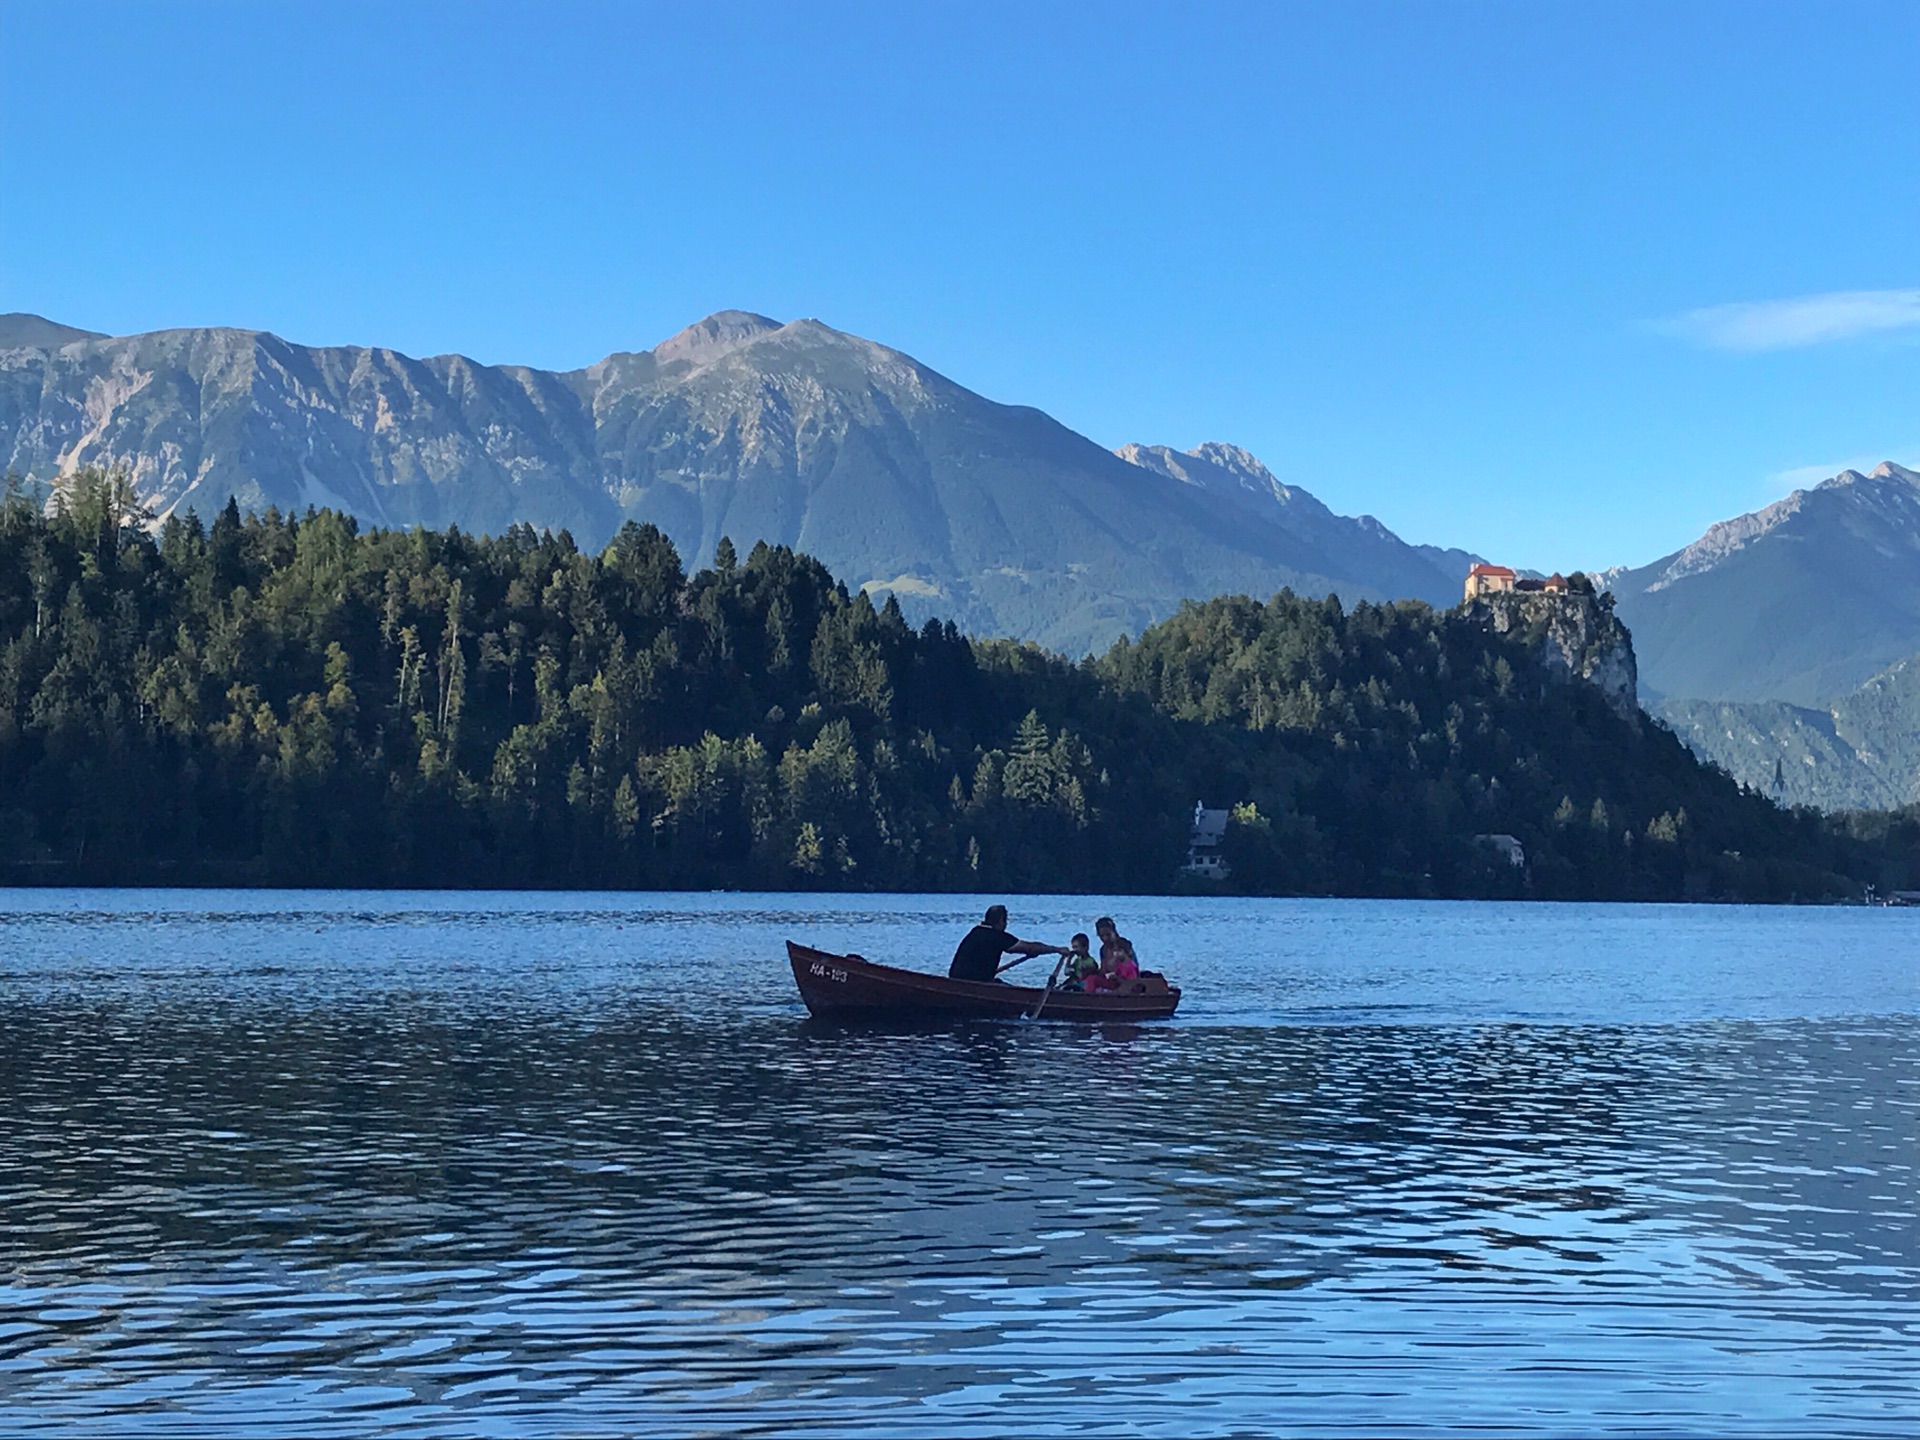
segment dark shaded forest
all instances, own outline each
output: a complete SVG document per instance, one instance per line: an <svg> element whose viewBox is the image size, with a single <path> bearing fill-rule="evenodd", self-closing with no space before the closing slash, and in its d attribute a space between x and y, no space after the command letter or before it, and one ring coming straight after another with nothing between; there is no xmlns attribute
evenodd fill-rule
<svg viewBox="0 0 1920 1440"><path fill-rule="evenodd" d="M891 600L878 609L804 555L761 544L742 560L729 544L693 576L658 530L630 524L597 556L562 534L363 531L341 514L176 516L151 531L123 478L88 473L63 487L49 508L13 485L0 505L0 880L11 883L961 890L1158 892L1201 884L1179 875L1193 803L1233 807L1227 889L1279 894L1791 899L1839 898L1920 880L1920 818L1786 811L1695 760L1665 728L1617 716L1592 687L1555 678L1525 642L1416 602L1344 610L1336 599L1215 599L1079 664L1014 642L969 639L939 620L912 627ZM1516 869L1476 835L1518 836L1529 863Z"/></svg>

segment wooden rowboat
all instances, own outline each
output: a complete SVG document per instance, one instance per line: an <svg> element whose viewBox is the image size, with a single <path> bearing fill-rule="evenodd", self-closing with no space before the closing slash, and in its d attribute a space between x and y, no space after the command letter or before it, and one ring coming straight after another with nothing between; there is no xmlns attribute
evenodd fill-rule
<svg viewBox="0 0 1920 1440"><path fill-rule="evenodd" d="M1050 996L1041 988L962 980L874 963L856 955L840 955L788 942L787 946L795 980L809 1012L815 1016L854 1017L900 1017L1017 1018L1039 1013L1039 1018L1078 1021L1131 1021L1172 1017L1179 1002L1181 990L1170 987L1158 993L1089 993L1055 990Z"/></svg>

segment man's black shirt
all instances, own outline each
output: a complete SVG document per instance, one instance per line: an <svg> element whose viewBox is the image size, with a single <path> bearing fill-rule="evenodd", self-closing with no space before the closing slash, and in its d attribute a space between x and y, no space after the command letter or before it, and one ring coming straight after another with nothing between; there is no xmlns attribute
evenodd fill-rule
<svg viewBox="0 0 1920 1440"><path fill-rule="evenodd" d="M996 977L1000 955L1014 951L1019 942L1008 932L982 924L976 926L961 940L949 968L949 978L992 982Z"/></svg>

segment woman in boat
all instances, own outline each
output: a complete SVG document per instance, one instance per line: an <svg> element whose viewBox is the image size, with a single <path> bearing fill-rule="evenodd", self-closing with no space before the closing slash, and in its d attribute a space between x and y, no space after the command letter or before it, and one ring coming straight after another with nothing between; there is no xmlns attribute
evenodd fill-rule
<svg viewBox="0 0 1920 1440"><path fill-rule="evenodd" d="M1096 923L1096 932L1100 938L1099 974L1085 981L1087 989L1115 990L1139 977L1140 969L1131 941L1120 935L1112 918L1103 916Z"/></svg>

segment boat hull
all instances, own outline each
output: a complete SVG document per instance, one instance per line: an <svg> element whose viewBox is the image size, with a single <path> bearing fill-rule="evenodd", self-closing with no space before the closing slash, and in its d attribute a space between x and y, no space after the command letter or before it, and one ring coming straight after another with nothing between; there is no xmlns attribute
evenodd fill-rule
<svg viewBox="0 0 1920 1440"><path fill-rule="evenodd" d="M1110 994L1055 990L1049 997L1042 988L961 980L878 964L853 955L838 955L789 942L787 946L796 984L810 1013L821 1017L1018 1018L1039 1013L1038 1018L1068 1021L1130 1021L1172 1017L1182 994L1176 987L1156 994Z"/></svg>

